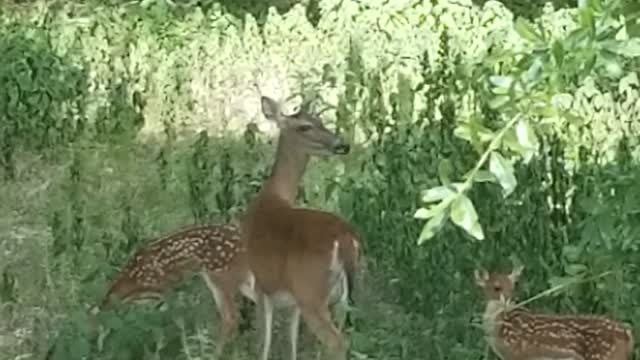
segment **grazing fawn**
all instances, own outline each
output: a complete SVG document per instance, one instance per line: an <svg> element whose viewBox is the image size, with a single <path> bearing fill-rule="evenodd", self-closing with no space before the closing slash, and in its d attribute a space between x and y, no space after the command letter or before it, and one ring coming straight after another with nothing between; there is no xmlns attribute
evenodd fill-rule
<svg viewBox="0 0 640 360"><path fill-rule="evenodd" d="M161 298L163 293L189 275L200 272L214 298L222 320L222 339L218 352L219 354L235 329L237 322L237 311L235 297L238 290L251 301L256 302L253 290L253 278L248 268L246 257L246 248L241 241L240 230L236 224L194 226L163 236L138 249L131 259L117 276L100 305L98 310L107 310L111 305L113 296L124 302L132 302L151 298L156 299Z"/></svg>
<svg viewBox="0 0 640 360"><path fill-rule="evenodd" d="M319 118L302 110L290 115L283 114L279 104L271 98L261 96L262 112L268 120L275 122L279 130L279 135L276 155L271 174L249 206L241 222L241 228L247 242L247 254L250 268L255 278L255 293L263 327L262 360L268 360L270 350L273 312L274 306L292 308L289 332L291 359L295 360L297 355L297 338L300 316L305 320L310 329L337 359L347 359L347 345L339 330L333 323L329 305L333 303L345 304L351 297L359 253L359 238L353 228L339 217L329 212L294 207L298 186L311 156L347 154L351 147L338 136L326 128Z"/></svg>
<svg viewBox="0 0 640 360"><path fill-rule="evenodd" d="M621 323L602 316L586 315L565 315L536 313L523 308L511 306L511 302L514 286L523 268L518 266L510 274L490 273L483 269L475 271L475 282L483 290L487 303L483 319L486 335L491 346L497 355L504 360L536 360L540 359L557 360L628 360L633 350L634 341L631 330Z"/></svg>

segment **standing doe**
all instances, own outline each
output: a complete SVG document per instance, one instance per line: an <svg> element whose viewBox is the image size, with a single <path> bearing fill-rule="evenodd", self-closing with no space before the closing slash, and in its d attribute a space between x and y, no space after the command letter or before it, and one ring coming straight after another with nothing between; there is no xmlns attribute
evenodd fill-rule
<svg viewBox="0 0 640 360"><path fill-rule="evenodd" d="M483 291L487 304L483 319L485 331L492 349L502 360L536 360L540 359L557 360L628 360L633 350L634 341L631 330L622 324L602 316L586 315L565 315L536 313L521 307L512 306L511 302L514 286L523 268L519 266L509 274L497 273L489 273L483 269L475 271L475 281Z"/></svg>
<svg viewBox="0 0 640 360"><path fill-rule="evenodd" d="M290 330L291 359L295 360L297 353L297 336L301 315L311 330L337 359L347 359L347 345L339 330L332 321L329 305L335 302L343 304L350 299L359 255L359 239L353 228L339 217L329 212L294 207L298 186L311 156L347 154L351 147L338 136L326 128L319 118L302 110L290 115L283 114L279 104L270 98L262 96L261 101L262 111L266 118L276 123L280 132L274 164L271 174L249 206L241 222L241 227L246 240L249 266L255 278L255 292L263 328L262 360L268 360L271 342L273 307L292 307Z"/></svg>

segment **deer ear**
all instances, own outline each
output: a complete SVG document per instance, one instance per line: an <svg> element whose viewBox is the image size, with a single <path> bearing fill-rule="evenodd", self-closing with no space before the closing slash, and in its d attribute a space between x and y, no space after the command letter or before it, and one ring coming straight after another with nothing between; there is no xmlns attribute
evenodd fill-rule
<svg viewBox="0 0 640 360"><path fill-rule="evenodd" d="M281 111L279 103L271 98L262 95L261 100L261 104L262 112L267 120L273 121L277 123L281 117Z"/></svg>
<svg viewBox="0 0 640 360"><path fill-rule="evenodd" d="M508 275L509 280L513 283L516 283L524 268L525 267L521 265L516 267L512 270L511 274Z"/></svg>
<svg viewBox="0 0 640 360"><path fill-rule="evenodd" d="M478 269L474 270L474 277L477 285L481 287L484 287L489 277L489 276L488 272L484 269L480 268L482 269Z"/></svg>

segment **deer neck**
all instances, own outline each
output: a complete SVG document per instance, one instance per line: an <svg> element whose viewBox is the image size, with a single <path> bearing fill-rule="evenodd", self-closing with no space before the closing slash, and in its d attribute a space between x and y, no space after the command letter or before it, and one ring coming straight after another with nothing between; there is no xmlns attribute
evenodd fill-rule
<svg viewBox="0 0 640 360"><path fill-rule="evenodd" d="M263 192L276 196L291 206L294 204L298 191L298 186L304 174L310 156L304 152L294 151L295 145L286 135L281 134L279 139L274 163L271 174L263 188Z"/></svg>
<svg viewBox="0 0 640 360"><path fill-rule="evenodd" d="M488 300L483 317L483 325L485 330L489 336L493 336L496 330L496 326L498 325L498 319L501 314L508 310L508 303L500 300Z"/></svg>

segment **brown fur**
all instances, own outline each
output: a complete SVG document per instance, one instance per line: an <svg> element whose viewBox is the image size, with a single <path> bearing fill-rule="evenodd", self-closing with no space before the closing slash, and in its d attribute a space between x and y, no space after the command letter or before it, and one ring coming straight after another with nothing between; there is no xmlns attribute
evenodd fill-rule
<svg viewBox="0 0 640 360"><path fill-rule="evenodd" d="M351 226L334 214L319 210L296 208L294 204L298 186L311 155L347 154L350 147L333 133L326 129L320 120L312 115L302 112L291 115L282 115L278 103L263 96L262 101L263 114L269 119L276 122L280 130L276 156L271 175L251 203L242 221L243 234L246 238L249 264L256 281L256 294L259 303L267 309L273 309L273 300L283 295L294 301L296 309L314 334L321 340L338 359L346 359L347 346L344 339L332 321L329 307L332 289L332 272L344 271L348 283L346 291L351 292L358 260L359 240ZM268 359L271 324L266 325L262 360ZM292 337L292 359L296 357L295 341Z"/></svg>
<svg viewBox="0 0 640 360"><path fill-rule="evenodd" d="M220 352L237 327L238 314L235 296L250 275L247 262L245 246L241 239L239 226L232 224L225 225L213 225L193 226L169 234L154 240L138 249L127 264L122 269L109 289L99 307L100 311L110 309L114 296L127 303L149 298L161 298L163 294L185 278L198 272L202 274L214 296L222 321ZM254 301L253 294L245 291L244 295Z"/></svg>

